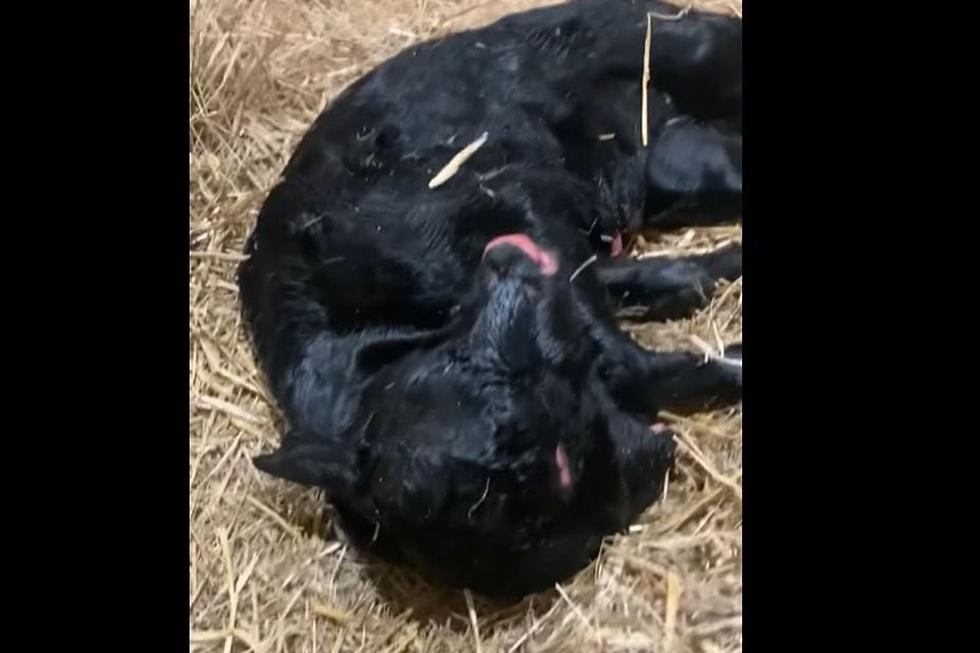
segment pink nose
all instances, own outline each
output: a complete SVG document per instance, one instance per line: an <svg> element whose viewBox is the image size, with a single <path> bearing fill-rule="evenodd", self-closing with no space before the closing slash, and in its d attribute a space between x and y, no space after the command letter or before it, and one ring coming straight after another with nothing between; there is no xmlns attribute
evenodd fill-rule
<svg viewBox="0 0 980 653"><path fill-rule="evenodd" d="M484 258L490 250L501 245L510 245L519 249L538 266L542 274L549 276L554 275L558 269L557 259L550 253L541 248L530 238L524 234L517 233L504 235L493 239L486 246L483 254Z"/></svg>

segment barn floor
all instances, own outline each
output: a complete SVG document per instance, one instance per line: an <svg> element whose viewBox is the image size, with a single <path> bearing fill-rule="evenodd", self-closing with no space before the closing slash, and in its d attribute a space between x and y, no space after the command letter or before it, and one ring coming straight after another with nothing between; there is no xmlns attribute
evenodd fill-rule
<svg viewBox="0 0 980 653"><path fill-rule="evenodd" d="M239 319L234 271L259 206L300 136L327 101L361 74L409 44L454 29L487 23L505 13L549 2L507 0L191 0L191 134L190 396L190 610L192 651L400 652L413 651L687 651L708 653L741 651L741 409L675 420L682 444L665 500L646 513L630 534L610 540L596 564L555 590L507 607L476 603L471 614L463 595L430 587L409 572L363 558L337 538L319 495L261 476L250 463L251 456L274 448L281 423L258 375ZM741 339L741 283L722 288L713 304L693 319L666 325L629 327L647 346L710 349ZM649 236L639 249L667 253L712 248L742 237L739 226ZM700 2L719 12L741 11L741 2Z"/></svg>

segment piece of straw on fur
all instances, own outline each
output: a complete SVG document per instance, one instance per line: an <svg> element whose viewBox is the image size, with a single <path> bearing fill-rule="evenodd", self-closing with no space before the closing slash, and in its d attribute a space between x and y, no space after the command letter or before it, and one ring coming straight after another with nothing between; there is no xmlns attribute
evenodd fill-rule
<svg viewBox="0 0 980 653"><path fill-rule="evenodd" d="M572 274L569 279L570 283L574 281L577 276L589 266L594 263L595 263L597 259L597 255L593 254L593 255L580 265Z"/></svg>
<svg viewBox="0 0 980 653"><path fill-rule="evenodd" d="M672 21L681 19L689 13L693 7L692 3L689 3L675 14L664 14L656 12L651 12L648 14L661 20L665 20Z"/></svg>
<svg viewBox="0 0 980 653"><path fill-rule="evenodd" d="M652 31L652 15L647 13L647 26L645 39L644 52L642 89L642 113L641 117L642 143L643 147L647 147L648 143L648 86L650 79L650 62Z"/></svg>
<svg viewBox="0 0 980 653"><path fill-rule="evenodd" d="M488 136L488 132L484 132L481 136L458 152L429 182L428 188L433 189L443 184L456 174L464 163L481 147L486 143Z"/></svg>

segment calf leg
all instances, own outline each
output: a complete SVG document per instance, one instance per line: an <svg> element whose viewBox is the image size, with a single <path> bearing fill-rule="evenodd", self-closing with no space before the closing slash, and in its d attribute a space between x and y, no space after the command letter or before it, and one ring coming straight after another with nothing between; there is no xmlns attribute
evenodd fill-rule
<svg viewBox="0 0 980 653"><path fill-rule="evenodd" d="M632 309L645 321L663 321L687 317L707 305L714 293L719 280L733 281L742 275L742 254L740 245L730 245L708 254L676 258L657 257L642 259L607 259L596 264L598 277L621 308Z"/></svg>
<svg viewBox="0 0 980 653"><path fill-rule="evenodd" d="M596 382L606 388L618 407L626 412L653 418L658 410L668 410L680 414L704 411L740 402L742 389L741 344L727 347L723 357L706 359L703 355L686 352L656 352L642 348L624 333L610 328L602 336L603 352L598 365Z"/></svg>
<svg viewBox="0 0 980 653"><path fill-rule="evenodd" d="M651 354L651 370L648 376L646 388L654 398L659 408L681 414L697 412L735 404L741 400L742 384L741 345L734 345L726 348L723 358L707 359L695 354L675 352Z"/></svg>

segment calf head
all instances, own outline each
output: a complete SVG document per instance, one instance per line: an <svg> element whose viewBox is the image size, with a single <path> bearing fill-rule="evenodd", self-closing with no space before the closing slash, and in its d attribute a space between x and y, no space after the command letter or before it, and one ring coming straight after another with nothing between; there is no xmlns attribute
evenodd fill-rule
<svg viewBox="0 0 980 653"><path fill-rule="evenodd" d="M570 279L578 267L525 234L506 234L487 243L470 294L450 324L436 336L376 343L360 351L360 364L372 373L363 390L358 424L345 434L292 434L275 453L255 459L259 469L294 482L325 488L347 519L355 537L417 565L442 582L488 591L517 594L547 586L552 578L578 569L596 552L602 537L623 526L636 510L622 456L622 442L640 434L650 452L645 482L655 494L672 458L669 434L649 430L649 401L632 401L627 390L643 383L645 353L594 313L593 302L582 300L599 285L585 273ZM510 574L514 582L500 582L501 573Z"/></svg>

